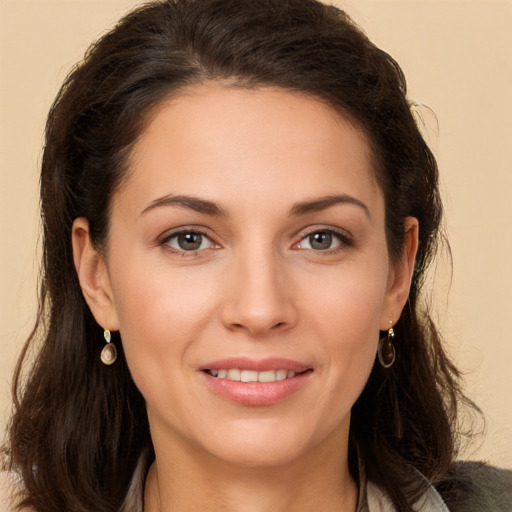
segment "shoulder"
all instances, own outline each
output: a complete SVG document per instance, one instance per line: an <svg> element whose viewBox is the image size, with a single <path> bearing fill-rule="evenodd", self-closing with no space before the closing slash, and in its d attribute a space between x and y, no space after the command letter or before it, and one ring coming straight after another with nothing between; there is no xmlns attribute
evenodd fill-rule
<svg viewBox="0 0 512 512"><path fill-rule="evenodd" d="M494 512L502 511L510 512L512 509L512 471L493 467L483 463L477 462L458 463L457 472L464 479L469 482L479 502L480 507L478 510L482 512L486 510Z"/></svg>
<svg viewBox="0 0 512 512"><path fill-rule="evenodd" d="M458 490L459 499L454 499L450 506L450 510L454 512L512 512L512 471L491 466L481 462L459 462L456 466L454 476L452 482L456 482L455 488Z"/></svg>
<svg viewBox="0 0 512 512"><path fill-rule="evenodd" d="M20 489L20 481L18 476L13 473L7 472L9 471L0 470L0 502L2 505L2 512L35 512L26 508L19 509L14 506L15 498Z"/></svg>
<svg viewBox="0 0 512 512"><path fill-rule="evenodd" d="M12 474L6 471L0 471L0 503L4 504L4 506L7 506L7 512L14 510L12 507L13 496L15 491L16 485L15 479Z"/></svg>

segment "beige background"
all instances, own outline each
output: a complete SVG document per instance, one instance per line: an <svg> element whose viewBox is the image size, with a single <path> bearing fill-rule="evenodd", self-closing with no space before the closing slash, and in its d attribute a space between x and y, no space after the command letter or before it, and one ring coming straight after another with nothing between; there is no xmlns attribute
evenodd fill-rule
<svg viewBox="0 0 512 512"><path fill-rule="evenodd" d="M468 394L480 404L487 418L487 436L476 443L466 456L488 459L496 464L512 466L512 343L510 331L512 315L512 2L508 0L372 0L339 1L372 38L400 62L409 80L411 98L433 109L438 119L426 108L418 109L427 124L426 133L440 164L454 268L451 284L446 260L439 266L434 304L448 344L461 369L467 373ZM0 387L0 426L5 422L9 411L9 381L16 356L34 320L38 258L35 248L38 239L37 182L45 115L56 92L71 66L81 57L89 42L101 34L125 11L141 2L133 0L0 0Z"/></svg>

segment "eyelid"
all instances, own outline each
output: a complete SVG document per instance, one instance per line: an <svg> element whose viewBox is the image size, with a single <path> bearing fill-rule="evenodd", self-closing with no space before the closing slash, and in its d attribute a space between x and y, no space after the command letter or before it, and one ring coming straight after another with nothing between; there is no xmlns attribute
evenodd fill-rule
<svg viewBox="0 0 512 512"><path fill-rule="evenodd" d="M180 226L164 233L164 234L158 237L157 242L159 246L166 246L166 249L180 255L185 256L195 255L196 254L211 249L216 249L222 246L216 241L212 235L208 233L209 230L195 226ZM210 240L211 246L207 248L188 251L169 246L170 240L183 234L198 234Z"/></svg>
<svg viewBox="0 0 512 512"><path fill-rule="evenodd" d="M175 253L186 256L196 254L211 249L216 249L221 248L221 244L210 234L210 230L205 228L191 225L192 226L182 226L174 228L166 232L157 238L157 244L160 246L166 246L167 249ZM300 234L296 234L300 239L292 245L292 249L300 249L313 251L317 253L329 254L353 245L353 237L347 230L337 227L316 225L318 226L311 226L302 230ZM184 233L193 233L198 234L210 240L211 246L207 248L188 251L179 249L172 247L168 244L170 240ZM298 247L302 241L313 234L322 232L329 233L338 239L340 243L332 249L318 250Z"/></svg>
<svg viewBox="0 0 512 512"><path fill-rule="evenodd" d="M306 248L302 250L310 250L320 254L320 253L327 254L349 247L353 245L353 237L349 232L343 229L330 226L313 226L302 232L299 236L300 237L299 241L293 244L292 248L302 249L298 246L303 240L316 233L329 233L335 236L339 240L340 244L332 249L318 250Z"/></svg>

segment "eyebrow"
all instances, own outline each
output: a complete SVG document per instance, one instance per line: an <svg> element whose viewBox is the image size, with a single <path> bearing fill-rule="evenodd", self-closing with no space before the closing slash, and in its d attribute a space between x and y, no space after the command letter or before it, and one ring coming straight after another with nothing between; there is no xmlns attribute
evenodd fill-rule
<svg viewBox="0 0 512 512"><path fill-rule="evenodd" d="M167 195L156 199L140 213L142 215L152 210L161 207L176 206L189 209L212 216L219 217L227 217L226 212L214 202L192 196L184 195ZM351 204L360 207L370 220L371 216L368 206L358 199L346 194L337 194L323 197L314 200L299 202L293 205L289 214L291 216L297 216L304 215L308 213L322 211L338 204Z"/></svg>
<svg viewBox="0 0 512 512"><path fill-rule="evenodd" d="M314 200L301 202L295 204L290 211L290 215L294 216L303 215L312 212L322 211L338 204L351 204L359 207L363 210L367 217L371 220L371 216L370 211L367 205L358 199L346 194L337 194L323 197Z"/></svg>
<svg viewBox="0 0 512 512"><path fill-rule="evenodd" d="M141 212L141 215L160 207L169 206L176 206L190 209L208 215L220 217L226 216L226 212L212 201L198 198L193 196L175 195L167 195L154 200L154 201Z"/></svg>

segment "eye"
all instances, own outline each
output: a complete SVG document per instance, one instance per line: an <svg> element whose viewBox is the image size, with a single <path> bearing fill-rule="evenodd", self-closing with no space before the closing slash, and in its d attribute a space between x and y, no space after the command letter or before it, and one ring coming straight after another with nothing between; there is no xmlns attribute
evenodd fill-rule
<svg viewBox="0 0 512 512"><path fill-rule="evenodd" d="M204 234L196 231L184 231L182 232L176 233L167 238L163 243L168 246L177 251L184 252L191 252L211 248L216 245Z"/></svg>
<svg viewBox="0 0 512 512"><path fill-rule="evenodd" d="M296 248L318 251L325 251L335 249L344 246L349 245L349 241L347 237L331 230L318 230L308 234L302 238Z"/></svg>

